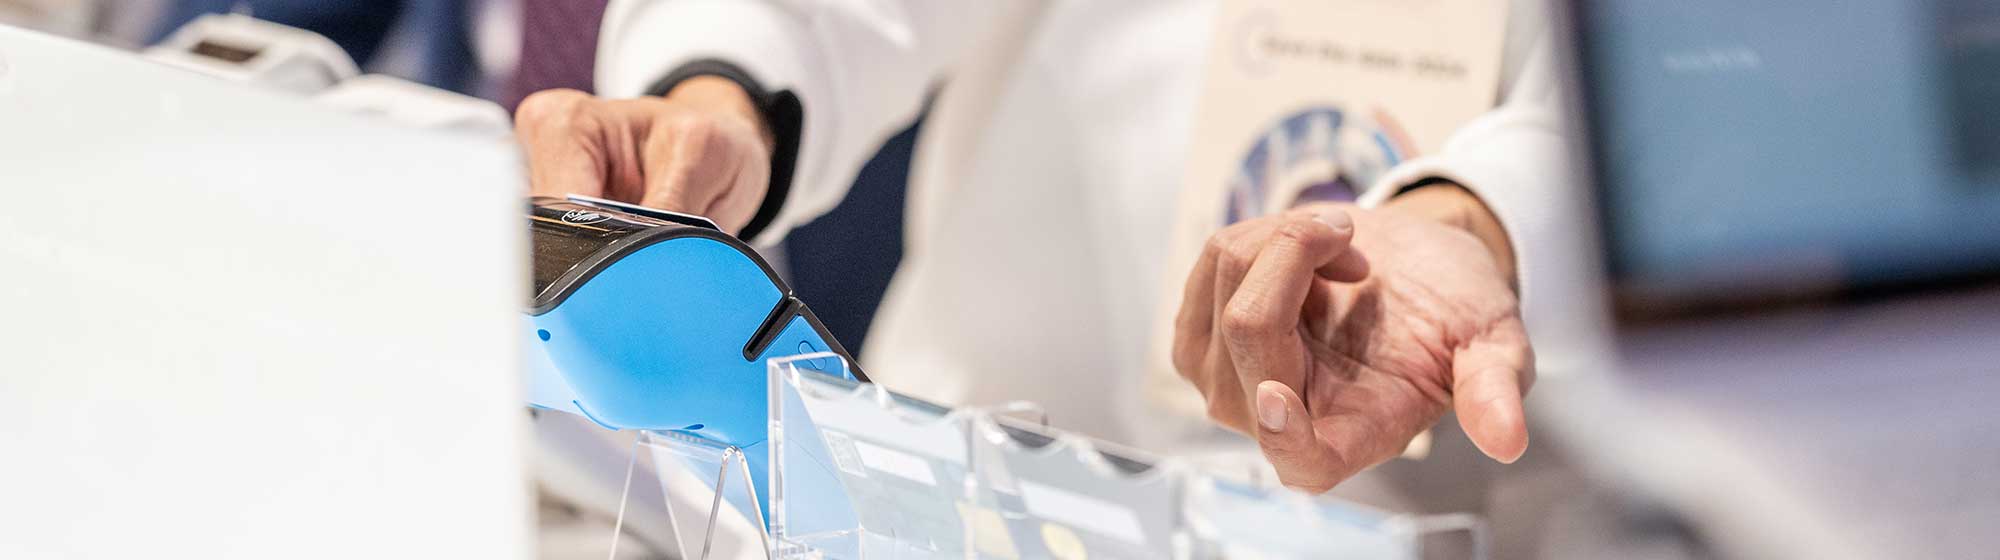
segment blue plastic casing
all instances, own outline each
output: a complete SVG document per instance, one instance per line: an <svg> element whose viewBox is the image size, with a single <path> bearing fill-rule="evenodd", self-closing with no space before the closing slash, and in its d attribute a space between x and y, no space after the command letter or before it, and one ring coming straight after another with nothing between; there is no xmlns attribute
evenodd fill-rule
<svg viewBox="0 0 2000 560"><path fill-rule="evenodd" d="M561 279L537 296L537 307L524 317L530 404L580 414L607 428L679 431L744 448L761 501L767 487L767 359L828 350L846 354L750 248L726 234L700 227L663 223L655 229L634 230L571 264ZM546 223L556 215L546 208L556 204L566 209L558 222L578 214L576 202L537 198L536 227L589 229L592 223ZM541 252L557 252L537 236L537 266L549 265ZM591 210L632 223L644 219L597 207ZM584 215L572 221L587 222L601 216Z"/></svg>

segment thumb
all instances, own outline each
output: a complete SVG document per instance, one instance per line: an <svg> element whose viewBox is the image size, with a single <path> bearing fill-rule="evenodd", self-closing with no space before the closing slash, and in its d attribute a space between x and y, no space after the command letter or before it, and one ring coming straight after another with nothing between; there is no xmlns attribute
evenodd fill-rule
<svg viewBox="0 0 2000 560"><path fill-rule="evenodd" d="M1503 463L1512 463L1525 452L1529 440L1522 403L1523 395L1533 380L1533 355L1524 329L1518 319L1511 319L1496 326L1456 353L1453 364L1454 381L1453 404L1461 426L1470 439L1484 454Z"/></svg>
<svg viewBox="0 0 2000 560"><path fill-rule="evenodd" d="M643 205L705 215L732 232L740 230L751 219L763 197L769 171L768 155L760 145L754 131L741 123L730 121L711 115L684 115L657 123L648 140Z"/></svg>
<svg viewBox="0 0 2000 560"><path fill-rule="evenodd" d="M1256 385L1254 406L1257 419L1256 439L1263 453L1273 466L1281 482L1289 487L1316 494L1329 490L1352 470L1346 460L1315 433L1314 426L1301 399L1291 387L1274 380L1265 380Z"/></svg>
<svg viewBox="0 0 2000 560"><path fill-rule="evenodd" d="M722 190L719 184L726 183L724 158L729 156L725 141L719 137L712 123L699 116L688 116L681 118L664 120L655 126L646 139L644 166L644 183L640 203L645 206L683 212L703 214L709 201Z"/></svg>

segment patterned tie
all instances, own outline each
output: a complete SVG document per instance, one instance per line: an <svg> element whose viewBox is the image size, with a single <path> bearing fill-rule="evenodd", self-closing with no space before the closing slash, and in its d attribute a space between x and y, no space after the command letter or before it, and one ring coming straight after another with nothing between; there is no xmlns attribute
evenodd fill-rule
<svg viewBox="0 0 2000 560"><path fill-rule="evenodd" d="M505 103L510 113L529 94L546 89L569 88L590 92L599 31L608 0L521 0L523 33L521 40L522 49L518 67L506 92Z"/></svg>

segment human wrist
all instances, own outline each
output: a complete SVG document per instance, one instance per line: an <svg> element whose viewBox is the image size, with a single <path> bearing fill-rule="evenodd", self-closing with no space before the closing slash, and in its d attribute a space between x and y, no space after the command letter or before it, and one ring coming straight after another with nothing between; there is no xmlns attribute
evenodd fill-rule
<svg viewBox="0 0 2000 560"><path fill-rule="evenodd" d="M769 124L764 119L751 95L738 83L725 77L713 75L697 75L682 80L663 95L664 99L740 118L754 127L767 150L775 149L775 136Z"/></svg>
<svg viewBox="0 0 2000 560"><path fill-rule="evenodd" d="M1487 248L1504 278L1512 285L1516 283L1516 264L1514 251L1506 229L1490 208L1471 191L1453 182L1437 180L1397 194L1383 203L1383 208L1406 212L1433 220L1466 232L1471 235Z"/></svg>

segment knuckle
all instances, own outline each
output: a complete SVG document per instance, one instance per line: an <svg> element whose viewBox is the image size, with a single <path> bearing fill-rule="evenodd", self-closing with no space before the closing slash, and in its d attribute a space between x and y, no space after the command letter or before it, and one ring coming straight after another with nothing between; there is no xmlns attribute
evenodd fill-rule
<svg viewBox="0 0 2000 560"><path fill-rule="evenodd" d="M737 158L755 153L751 146L762 147L756 141L744 142L732 124L713 115L698 113L685 113L661 121L657 146L671 149L695 161L710 157Z"/></svg>
<svg viewBox="0 0 2000 560"><path fill-rule="evenodd" d="M1209 237L1205 242L1202 248L1202 252L1206 257L1215 258L1219 257L1227 252L1228 243L1224 235L1219 233Z"/></svg>
<svg viewBox="0 0 2000 560"><path fill-rule="evenodd" d="M1224 249L1223 255L1237 262L1246 264L1253 261L1262 247L1252 239L1242 237L1238 237L1229 240Z"/></svg>
<svg viewBox="0 0 2000 560"><path fill-rule="evenodd" d="M1237 281L1246 276L1254 261L1255 253L1233 246L1221 251L1215 259L1216 267L1215 273L1222 279L1227 279L1232 282Z"/></svg>
<svg viewBox="0 0 2000 560"><path fill-rule="evenodd" d="M1224 249L1218 262L1226 266L1229 273L1234 277L1240 277L1246 274L1256 261L1264 245L1256 239L1240 238L1231 241L1228 246Z"/></svg>
<svg viewBox="0 0 2000 560"><path fill-rule="evenodd" d="M517 126L529 128L540 127L565 127L574 125L581 120L582 113L589 110L590 96L580 91L569 89L551 89L536 92L526 97L517 108L515 114Z"/></svg>
<svg viewBox="0 0 2000 560"><path fill-rule="evenodd" d="M1243 311L1240 305L1233 303L1226 308L1220 321L1223 333L1227 336L1234 338L1248 333L1257 328L1257 321L1253 314Z"/></svg>
<svg viewBox="0 0 2000 560"><path fill-rule="evenodd" d="M694 146L708 147L712 144L725 138L720 126L716 119L708 115L697 113L687 113L668 120L665 123L679 140Z"/></svg>
<svg viewBox="0 0 2000 560"><path fill-rule="evenodd" d="M1303 250L1315 250L1330 242L1327 228L1310 220L1289 220L1278 227L1273 238L1273 243L1286 243Z"/></svg>
<svg viewBox="0 0 2000 560"><path fill-rule="evenodd" d="M1276 334L1285 326L1275 315L1262 312L1256 304L1253 298L1238 298L1230 303L1224 311L1221 323L1225 335L1236 341Z"/></svg>
<svg viewBox="0 0 2000 560"><path fill-rule="evenodd" d="M1247 256L1255 256L1254 248L1246 247L1244 241L1246 234L1244 228L1248 223L1240 223L1223 229L1210 236L1203 247L1204 252L1216 258L1219 265L1230 258L1240 261Z"/></svg>

